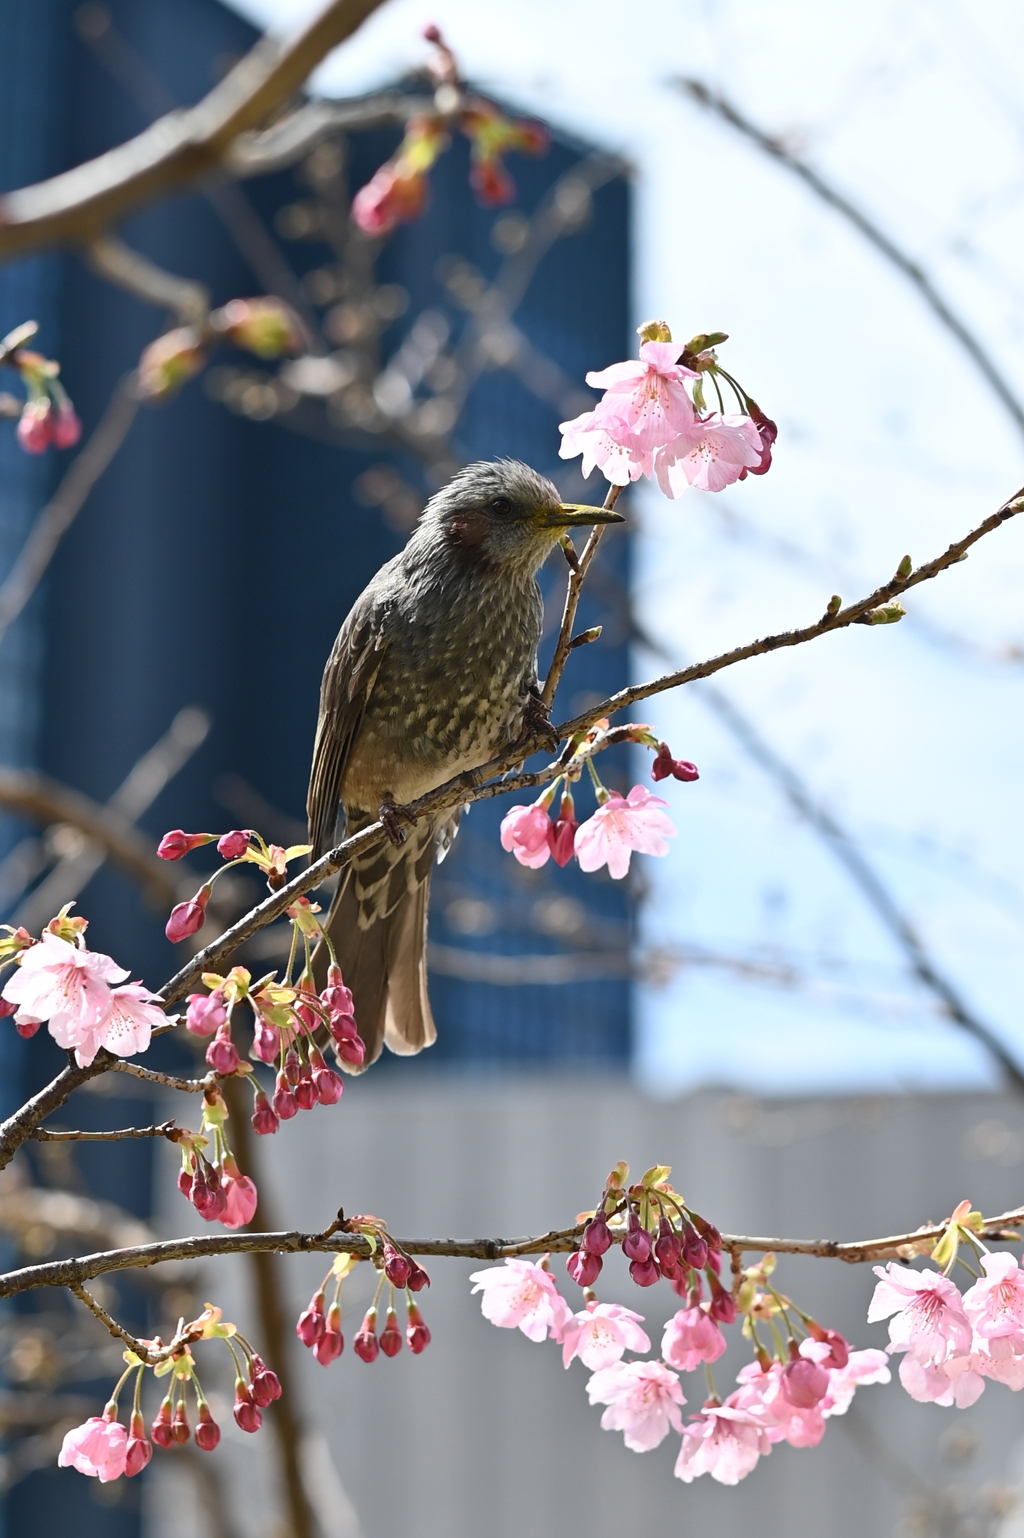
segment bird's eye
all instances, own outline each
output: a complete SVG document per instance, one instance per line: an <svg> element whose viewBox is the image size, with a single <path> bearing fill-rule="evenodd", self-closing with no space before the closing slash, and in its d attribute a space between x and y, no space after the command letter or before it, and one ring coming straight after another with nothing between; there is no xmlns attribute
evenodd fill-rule
<svg viewBox="0 0 1024 1538"><path fill-rule="evenodd" d="M511 504L509 499L500 496L493 499L490 505L494 512L500 514L508 514L511 510Z"/></svg>

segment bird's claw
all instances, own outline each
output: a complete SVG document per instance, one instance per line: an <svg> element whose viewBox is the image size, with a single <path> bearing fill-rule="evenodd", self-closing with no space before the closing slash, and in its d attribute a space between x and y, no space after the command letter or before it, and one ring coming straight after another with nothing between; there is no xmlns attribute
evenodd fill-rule
<svg viewBox="0 0 1024 1538"><path fill-rule="evenodd" d="M539 738L543 747L550 752L554 752L559 740L554 730L550 717L549 708L544 702L538 690L531 689L523 711L523 737L533 736Z"/></svg>
<svg viewBox="0 0 1024 1538"><path fill-rule="evenodd" d="M391 795L387 794L382 800L379 809L379 819L391 843L398 848L406 841L406 834L401 825L403 820L411 824L415 824L416 819L405 807L398 804Z"/></svg>

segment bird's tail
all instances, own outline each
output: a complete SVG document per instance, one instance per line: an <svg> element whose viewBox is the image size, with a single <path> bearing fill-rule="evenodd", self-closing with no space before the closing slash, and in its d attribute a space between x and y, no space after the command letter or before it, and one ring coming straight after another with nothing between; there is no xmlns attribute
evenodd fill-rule
<svg viewBox="0 0 1024 1538"><path fill-rule="evenodd" d="M367 1049L364 1067L377 1060L384 1044L396 1054L413 1055L432 1043L437 1037L427 989L426 937L430 875L440 842L446 835L448 817L439 822L424 818L408 832L405 843L396 847L389 842L378 846L345 868L325 924L347 985L353 993L356 1022ZM320 946L313 960L317 985L323 987L329 962L326 946ZM345 831L350 834L360 831L355 818Z"/></svg>

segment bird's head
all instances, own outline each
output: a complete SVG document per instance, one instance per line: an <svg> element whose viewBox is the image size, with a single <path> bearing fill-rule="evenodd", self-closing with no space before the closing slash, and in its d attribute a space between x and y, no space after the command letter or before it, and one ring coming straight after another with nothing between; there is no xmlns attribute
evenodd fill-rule
<svg viewBox="0 0 1024 1538"><path fill-rule="evenodd" d="M536 572L563 533L577 526L625 521L613 510L562 502L554 483L519 461L502 460L472 464L459 471L428 503L420 523L425 532L439 533L449 547L472 565L480 568Z"/></svg>

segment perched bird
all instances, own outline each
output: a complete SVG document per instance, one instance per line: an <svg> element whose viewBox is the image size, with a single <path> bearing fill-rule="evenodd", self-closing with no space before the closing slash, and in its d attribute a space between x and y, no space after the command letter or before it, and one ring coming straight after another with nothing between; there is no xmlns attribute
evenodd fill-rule
<svg viewBox="0 0 1024 1538"><path fill-rule="evenodd" d="M382 567L357 599L341 628L325 668L307 806L313 859L335 846L340 802L347 836L382 817L391 838L345 866L326 923L347 984L351 988L368 1064L379 1056L383 1043L400 1055L417 1053L437 1036L427 992L426 938L431 865L446 854L458 826L459 809L423 818L405 831L395 810L457 774L486 762L530 725L546 720L537 685L537 650L542 626L542 600L536 573L567 527L623 521L615 511L563 503L554 485L522 462L504 461L470 464L430 499L404 550ZM321 984L329 961L322 945L313 967Z"/></svg>

